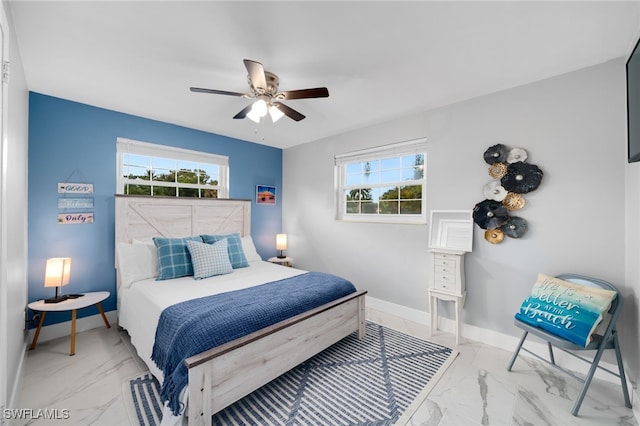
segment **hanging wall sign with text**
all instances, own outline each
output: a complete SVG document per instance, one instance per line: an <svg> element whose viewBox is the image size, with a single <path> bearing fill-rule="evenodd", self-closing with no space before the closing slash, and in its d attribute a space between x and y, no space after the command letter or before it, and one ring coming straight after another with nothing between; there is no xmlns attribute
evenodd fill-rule
<svg viewBox="0 0 640 426"><path fill-rule="evenodd" d="M78 183L58 182L58 193L63 193L84 194L93 194L93 184L83 183Z"/></svg>
<svg viewBox="0 0 640 426"><path fill-rule="evenodd" d="M59 213L58 216L58 224L84 224L93 223L94 219L93 213Z"/></svg>
<svg viewBox="0 0 640 426"><path fill-rule="evenodd" d="M89 209L94 207L94 198L58 198L58 208L63 209Z"/></svg>

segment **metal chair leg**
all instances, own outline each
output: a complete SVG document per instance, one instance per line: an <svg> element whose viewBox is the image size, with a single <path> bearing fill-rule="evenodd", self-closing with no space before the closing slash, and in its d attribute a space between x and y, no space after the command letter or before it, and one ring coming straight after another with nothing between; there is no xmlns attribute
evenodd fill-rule
<svg viewBox="0 0 640 426"><path fill-rule="evenodd" d="M632 407L628 390L621 352L616 331L613 334L613 344L616 355L617 362L618 366L619 374L625 402L625 406L628 408Z"/></svg>
<svg viewBox="0 0 640 426"><path fill-rule="evenodd" d="M581 390L571 411L572 415L577 416L578 412L583 401L589 386L592 380L599 363L604 351L604 345L602 345L597 351L585 380Z"/></svg>
<svg viewBox="0 0 640 426"><path fill-rule="evenodd" d="M508 365L507 370L511 371L519 352L529 332L525 331L522 336L518 345Z"/></svg>

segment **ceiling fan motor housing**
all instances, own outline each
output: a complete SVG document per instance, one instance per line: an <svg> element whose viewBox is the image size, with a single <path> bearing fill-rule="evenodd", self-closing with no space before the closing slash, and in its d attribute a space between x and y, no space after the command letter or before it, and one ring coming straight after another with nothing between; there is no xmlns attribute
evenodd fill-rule
<svg viewBox="0 0 640 426"><path fill-rule="evenodd" d="M278 76L268 71L264 71L265 79L267 87L263 89L261 88L256 88L253 83L250 75L247 76L251 91L255 94L259 95L263 94L272 97L277 93L279 85L279 80Z"/></svg>

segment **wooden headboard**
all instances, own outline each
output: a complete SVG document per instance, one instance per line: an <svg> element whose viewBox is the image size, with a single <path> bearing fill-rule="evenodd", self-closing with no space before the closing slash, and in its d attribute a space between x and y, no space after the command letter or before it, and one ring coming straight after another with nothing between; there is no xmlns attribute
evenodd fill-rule
<svg viewBox="0 0 640 426"><path fill-rule="evenodd" d="M251 226L251 200L239 200L204 198L151 197L115 195L115 239L116 245L121 242L129 243L135 240L147 240L153 237L183 237L204 234L225 234L238 232L242 236L250 236Z"/></svg>

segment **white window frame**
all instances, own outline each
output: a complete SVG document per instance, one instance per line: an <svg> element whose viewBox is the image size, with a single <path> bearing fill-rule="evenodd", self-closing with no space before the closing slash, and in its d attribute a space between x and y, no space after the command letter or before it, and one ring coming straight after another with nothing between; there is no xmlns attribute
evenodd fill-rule
<svg viewBox="0 0 640 426"><path fill-rule="evenodd" d="M427 144L426 137L413 140L367 149L335 155L335 183L336 205L336 219L341 221L358 222L391 223L414 224L427 224L426 202L427 194L426 195L427 154L426 150ZM370 161L420 154L424 157L424 170L422 179L415 181L397 181L398 186L404 183L416 185L419 181L422 185L421 214L355 214L346 212L347 203L345 195L348 190L365 187L362 185L346 185L346 167L349 163ZM384 183L377 186L395 186L395 183ZM368 187L375 187L375 185L365 185Z"/></svg>
<svg viewBox="0 0 640 426"><path fill-rule="evenodd" d="M146 180L131 180L124 177L124 153L153 157L159 157L167 159L193 162L203 164L213 164L219 167L218 186L194 184L163 182L160 186L164 186L180 188L203 189L217 189L218 198L229 198L229 161L227 156L220 155L174 147L127 139L118 137L116 142L117 146L117 194L124 194L125 184L146 185L150 182ZM178 196L179 191L176 191L176 196Z"/></svg>

